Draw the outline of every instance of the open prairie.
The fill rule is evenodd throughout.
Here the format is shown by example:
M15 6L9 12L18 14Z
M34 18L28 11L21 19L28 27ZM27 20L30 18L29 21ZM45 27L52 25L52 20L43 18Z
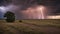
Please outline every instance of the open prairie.
M35 19L37 20L17 20L14 22L9 22L9 23L4 20L0 20L0 34L60 34L60 19L49 19L39 20Z

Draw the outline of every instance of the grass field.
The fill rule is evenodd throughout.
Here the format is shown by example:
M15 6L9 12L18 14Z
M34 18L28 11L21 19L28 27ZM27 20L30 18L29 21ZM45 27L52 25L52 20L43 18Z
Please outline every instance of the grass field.
M0 34L60 34L60 18L59 20L57 19L51 19L53 20L49 19L44 19L46 20L21 20L23 22L20 22L20 20L17 20L15 22L11 22L9 23L4 20L0 20Z

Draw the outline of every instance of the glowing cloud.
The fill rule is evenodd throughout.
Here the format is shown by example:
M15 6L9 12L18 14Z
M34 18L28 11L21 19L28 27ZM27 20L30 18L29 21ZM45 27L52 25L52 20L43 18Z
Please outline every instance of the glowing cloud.
M22 11L22 14L28 19L45 19L46 16L45 11L46 13L46 8L43 6L38 6L34 7L31 7L26 10Z
M7 6L0 6L0 11L4 13L8 11L13 11L18 8L17 6L13 5L9 5Z
M5 13L7 8L3 6L0 6L0 11L4 13Z

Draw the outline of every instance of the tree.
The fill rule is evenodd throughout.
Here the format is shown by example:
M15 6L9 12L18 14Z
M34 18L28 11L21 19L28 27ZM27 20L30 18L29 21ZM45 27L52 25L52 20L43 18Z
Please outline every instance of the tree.
M5 18L6 16L6 21L9 22L14 22L15 20L15 14L9 11L7 11L4 15Z

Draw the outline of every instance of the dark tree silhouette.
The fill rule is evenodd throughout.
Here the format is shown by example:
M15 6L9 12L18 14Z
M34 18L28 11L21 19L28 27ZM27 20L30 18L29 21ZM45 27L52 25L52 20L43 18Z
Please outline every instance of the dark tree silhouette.
M6 16L6 21L9 22L14 22L15 20L15 14L9 11L7 11L4 15L5 18Z

